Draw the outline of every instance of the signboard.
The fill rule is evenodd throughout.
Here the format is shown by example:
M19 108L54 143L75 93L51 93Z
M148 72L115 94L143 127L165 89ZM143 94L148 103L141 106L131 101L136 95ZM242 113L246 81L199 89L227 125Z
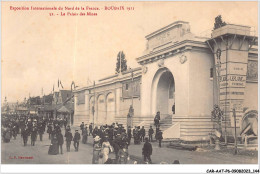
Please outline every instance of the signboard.
M257 64L252 62L247 64L247 54L243 52L243 53L231 50L228 50L228 53L222 50L222 53L215 56L216 67L219 68L219 77L217 73L219 84L219 93L220 107L225 113L226 120L230 120L229 126L234 127L234 119L232 116L232 109L235 108L237 115L238 122L241 118L243 114L244 102L245 89L246 83L249 78L253 79L257 78ZM251 71L246 71L251 68ZM228 60L227 57L225 57L228 56Z
M187 33L190 33L190 27L188 23L184 23L180 21L176 23L174 23L166 27L162 30L160 32L160 30L147 36L148 41L147 44L147 50L152 50L161 46L168 45L166 44L173 43L179 41L181 37Z
M131 98L133 94L134 97L139 97L140 95L140 80L134 80L136 81L131 82L133 81L128 81L123 83L122 93L122 97L125 98Z

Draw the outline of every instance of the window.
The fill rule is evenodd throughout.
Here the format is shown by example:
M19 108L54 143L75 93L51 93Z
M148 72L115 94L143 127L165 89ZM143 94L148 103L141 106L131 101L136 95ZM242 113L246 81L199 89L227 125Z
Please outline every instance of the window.
M128 90L128 86L129 87L127 83L125 88L127 89L125 90Z
M210 68L210 79L214 78L213 77L213 68Z

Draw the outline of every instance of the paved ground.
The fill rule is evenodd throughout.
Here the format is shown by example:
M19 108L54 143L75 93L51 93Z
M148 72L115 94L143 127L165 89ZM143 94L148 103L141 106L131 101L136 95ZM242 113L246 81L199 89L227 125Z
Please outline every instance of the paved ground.
M50 142L47 133L45 133L42 142L37 139L35 147L29 145L24 147L22 143L22 139L19 134L16 140L12 139L10 143L2 143L1 155L2 157L2 164L92 164L92 145L93 139L89 137L88 143L84 144L80 143L79 152L75 152L72 144L71 148L71 152L66 152L66 148L64 143L63 148L64 154L54 155L48 155L48 150ZM181 164L257 164L257 156L253 155L234 155L230 153L223 152L209 151L189 151L173 149L165 147L159 148L157 142L152 143L153 149L152 161L155 163L165 162L171 164L175 160L179 160ZM142 159L141 155L143 143L139 145L133 145L133 140L129 148L129 154L134 156L140 159ZM19 159L18 160L19 156L26 157L33 157L33 159ZM113 157L114 153L109 156ZM63 133L64 136L64 129L62 129ZM30 137L28 142L30 144ZM133 161L128 162L132 163Z

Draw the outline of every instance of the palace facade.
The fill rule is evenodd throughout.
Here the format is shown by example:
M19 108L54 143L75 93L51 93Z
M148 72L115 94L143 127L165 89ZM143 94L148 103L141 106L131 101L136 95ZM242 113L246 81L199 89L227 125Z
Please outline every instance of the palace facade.
M234 133L234 123L233 110L235 107L236 117L236 126L239 133L250 123L255 128L257 124L258 114L258 50L256 45L258 38L251 33L250 27L246 26L228 24L222 27L212 31L211 37L199 37L190 32L190 26L188 22L181 21L177 21L150 34L145 37L147 41L145 53L136 59L140 67L133 69L102 79L95 85L89 86L74 90L74 106L75 111L74 116L74 122L76 126L82 122L89 123L94 122L95 125L108 124L115 122L121 123L127 125L127 117L130 105L133 105L134 113L131 121L132 126L144 126L147 128L153 124L153 119L158 110L161 114L161 129L163 130L164 138L175 138L187 141L193 141L208 140L210 134L214 129L214 125L211 117L211 113L215 104L219 105L224 114L224 118L222 121L222 132L231 137Z

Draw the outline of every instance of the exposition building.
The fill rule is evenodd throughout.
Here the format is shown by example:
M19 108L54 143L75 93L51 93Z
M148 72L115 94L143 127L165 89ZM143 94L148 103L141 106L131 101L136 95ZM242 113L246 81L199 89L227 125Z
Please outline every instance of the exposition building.
M131 118L131 126L143 126L147 127L153 124L154 117L157 111L160 111L161 117L161 129L163 130L164 138L175 138L187 141L193 141L208 140L210 134L214 129L211 113L215 104L219 105L224 114L224 118L222 121L222 132L231 137L234 133L234 125L233 108L235 108L236 118L236 124L238 135L249 123L255 131L257 127L258 113L258 50L256 45L258 38L251 33L251 29L247 26L228 24L212 31L211 37L199 37L190 32L190 26L188 22L181 21L177 21L150 34L145 37L147 41L145 53L136 59L140 67L120 73L101 79L97 84L74 90L75 103L74 124L79 126L82 121L88 124L94 122L95 125L108 124L115 122L128 125L128 115L130 105L133 105L134 113Z

